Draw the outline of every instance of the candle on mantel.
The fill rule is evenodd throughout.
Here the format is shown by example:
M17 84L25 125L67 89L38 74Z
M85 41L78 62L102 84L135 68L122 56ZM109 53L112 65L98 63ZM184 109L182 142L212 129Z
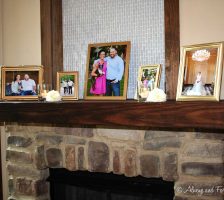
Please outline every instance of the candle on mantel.
M41 85L37 84L37 94L40 95L40 86Z
M42 98L46 98L47 94L47 90L43 90L43 92L41 94Z
M46 84L43 84L43 90L46 90Z

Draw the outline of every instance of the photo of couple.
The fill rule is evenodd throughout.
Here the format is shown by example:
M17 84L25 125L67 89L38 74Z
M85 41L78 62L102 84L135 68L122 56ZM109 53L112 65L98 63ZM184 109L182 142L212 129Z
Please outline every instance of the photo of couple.
M72 75L64 75L66 76L62 76L61 79L60 95L63 96L73 96L74 94L74 76Z
M22 96L33 95L31 96L37 95L37 90L36 83L38 79L38 73L36 72L33 74L35 78L34 79L30 78L29 72L7 72L6 75L7 79L5 87L5 96ZM12 78L13 76L13 80Z
M76 71L69 71L65 72L57 72L57 90L60 94L63 100L78 100L78 72Z
M126 96L127 82L128 66L130 49L129 42L125 42L121 43L113 43L98 45L89 46L89 54L87 68L87 73L85 93L85 98L99 99L100 98L107 98L111 99L118 98L122 98Z

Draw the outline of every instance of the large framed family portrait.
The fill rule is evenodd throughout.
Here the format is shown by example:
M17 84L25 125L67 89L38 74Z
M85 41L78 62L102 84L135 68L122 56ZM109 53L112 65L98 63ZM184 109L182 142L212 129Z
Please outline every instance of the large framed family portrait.
M158 88L160 83L161 67L161 65L160 64L157 64L153 65L147 65L141 66L139 67L137 85L137 99L140 101L145 101L147 98L150 91L157 87Z
M223 45L222 41L217 43L201 44L199 45L185 46L181 48L181 58L179 72L176 101L196 101L200 100L215 101L219 101L220 95L221 79L223 64Z
M88 49L87 63L86 70L85 83L84 98L88 100L125 100L127 95L128 75L129 68L130 50L130 46L131 46L130 42L113 42L111 43L105 43L89 44Z
M2 76L2 86L1 84L2 92L2 99L5 100L38 100L38 93L39 95L41 89L40 86L43 82L43 66L20 66L16 67L10 66L3 66L1 70Z
M63 100L78 100L78 72L76 71L71 71L69 72L57 72L57 90L60 94L61 95Z

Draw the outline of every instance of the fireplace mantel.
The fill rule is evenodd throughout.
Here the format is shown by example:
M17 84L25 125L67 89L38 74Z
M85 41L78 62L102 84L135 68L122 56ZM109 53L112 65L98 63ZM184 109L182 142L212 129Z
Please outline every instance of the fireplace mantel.
M60 102L56 103L38 102L0 102L0 122L34 123L39 124L50 124L62 126L101 126L151 128L188 128L211 129L217 129L224 130L224 101L218 102L182 102L168 101L164 103L140 103L134 100L120 101L86 101L81 100L73 102Z

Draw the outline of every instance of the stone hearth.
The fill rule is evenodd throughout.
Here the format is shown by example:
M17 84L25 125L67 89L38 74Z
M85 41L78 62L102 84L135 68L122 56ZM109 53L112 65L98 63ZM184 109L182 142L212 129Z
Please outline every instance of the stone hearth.
M9 199L23 200L27 199L44 200L49 200L49 184L45 181L49 174L48 168L66 168L72 171L79 170L87 170L91 172L112 172L116 174L123 174L129 177L140 175L144 177L161 177L165 180L175 182L175 200L222 200L224 196L224 187L223 183L224 167L224 134L191 132L179 132L140 130L115 129L97 128L74 128L56 127L25 125L10 124L1 127L2 140L6 141L6 159L7 177L8 193Z

